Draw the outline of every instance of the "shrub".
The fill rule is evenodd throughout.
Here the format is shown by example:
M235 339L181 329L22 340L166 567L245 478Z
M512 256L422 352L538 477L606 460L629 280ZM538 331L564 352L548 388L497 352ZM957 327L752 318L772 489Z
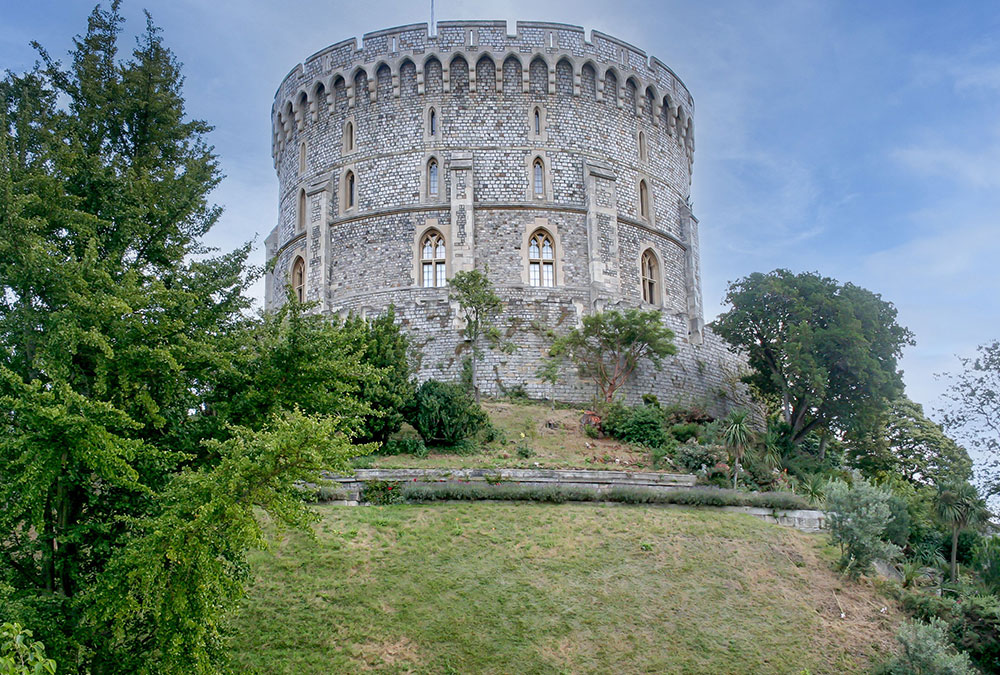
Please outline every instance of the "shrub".
M666 462L670 462L676 450L677 444L673 439L668 437L667 441L662 446L651 448L651 461L653 469L658 469Z
M405 497L399 481L369 481L364 484L361 494L362 501L367 502L372 505L384 505L401 503L405 501Z
M945 675L974 675L975 671L967 654L957 652L949 642L947 623L934 618L929 624L918 621L906 621L901 625L897 634L897 639L902 647L901 653L876 671L884 675L922 675L926 674Z
M354 323L358 331L364 363L377 370L370 375L361 379L359 398L370 406L373 412L363 418L363 425L355 439L356 443L383 442L399 429L404 419L403 413L413 397L414 389L411 366L408 359L409 343L407 335L395 321L394 307L390 307L385 314L373 319L348 318L348 325Z
M898 555L900 549L885 539L885 531L890 514L889 493L873 486L859 476L852 487L841 481L833 481L827 489L826 502L829 514L827 519L832 541L839 545L841 553L839 568L854 577L869 571L874 561L880 559L892 559Z
M697 506L752 506L776 509L796 509L807 508L807 504L798 496L787 493L748 493L731 490L707 488L681 489L665 491L634 487L615 487L603 493L587 488L550 485L532 485L440 482L436 483L406 483L402 489L406 501L419 502L450 500L479 500L483 499L550 502L561 503L567 501L614 502L630 504L675 504Z
M385 442L377 454L392 455L409 454L420 458L425 457L430 453L422 439L416 438L402 438L400 439L391 439Z
M416 392L410 422L427 444L439 444L454 445L475 435L487 426L488 420L486 414L460 385L429 380L419 386Z
M981 581L985 587L994 593L1000 591L1000 539L993 537L981 539L974 552L974 562Z
M662 410L657 406L640 406L632 408L617 405L609 407L608 413L602 421L602 428L608 435L625 442L632 444L655 448L663 446L667 441L668 437L665 430Z
M516 453L519 458L526 459L535 456L536 453L526 444L523 444L518 446Z
M909 540L911 525L911 520L906 501L900 497L894 495L889 498L890 519L886 527L885 534L886 539L901 548L905 547Z
M692 438L698 438L701 431L701 425L690 421L689 423L675 424L670 427L670 434L680 443L685 443Z
M1000 673L1000 599L993 595L975 595L962 598L960 602L956 603L952 612L951 635L956 646L969 653L976 665L986 672Z
M587 424L583 426L583 431L585 436L592 439L596 439L600 437L601 433L599 429L594 425Z
M727 455L726 449L722 446L714 445L701 445L689 442L678 446L675 456L677 463L686 470L694 473L701 472L707 475L712 473L717 465L725 462Z

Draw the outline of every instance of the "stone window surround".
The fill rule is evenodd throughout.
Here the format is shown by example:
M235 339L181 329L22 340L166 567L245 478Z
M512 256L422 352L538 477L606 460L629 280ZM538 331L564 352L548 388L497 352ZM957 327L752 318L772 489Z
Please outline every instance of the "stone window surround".
M423 139L425 143L441 143L443 136L442 112L439 106L435 104L428 104L424 106L422 119L423 127ZM430 114L433 109L435 111L436 123L436 133L431 136L430 121Z
M445 273L446 279L452 279L452 255L453 245L445 235L445 229L441 227L437 218L427 218L421 226L415 227L412 253L414 262L413 273L413 286L419 288L427 288L422 285L422 241L431 230L436 231L441 237L445 244ZM435 288L447 288L446 287L432 287Z
M549 157L545 151L540 149L535 149L527 154L525 167L527 179L527 183L526 200L530 202L548 201L552 201L553 190L551 174L551 167ZM540 159L542 163L543 183L543 195L536 195L534 187L534 165L536 159Z
M652 187L652 182L649 176L641 174L636 178L635 189L635 212L638 220L646 222L651 226L655 226L655 198ZM642 185L645 184L647 201L645 215L643 215L642 202Z
M639 289L639 299L642 304L658 308L666 307L667 290L664 280L664 267L663 258L653 243L647 240L640 241L638 258L636 263L639 271L640 288ZM650 303L646 302L643 298L642 278L643 280L642 259L646 252L651 253L656 262L656 267L654 281L656 283L657 291L656 302Z
M444 203L448 201L447 192L448 193L445 169L443 158L440 153L434 152L427 152L423 156L418 179L420 199L421 203ZM431 159L437 160L438 169L438 193L435 197L431 195L429 187L429 177L428 173L429 163Z
M338 193L338 199L339 213L342 215L352 214L357 212L360 199L360 192L359 188L360 184L357 171L353 162L342 167L340 174L340 183ZM354 178L354 204L349 206L348 189L348 174L353 174Z
M543 144L548 142L547 133L547 113L545 105L540 103L536 103L529 106L528 117L528 140L534 142ZM534 114L537 109L539 116L539 132L535 134Z
M357 124L353 114L349 114L345 118L342 128L342 152L344 155L356 153L358 149L357 144Z
M564 286L564 270L562 242L556 225L547 218L537 217L532 220L526 222L523 229L521 247L521 280L524 286L533 289L552 289ZM529 240L538 230L543 230L548 233L552 240L554 249L554 287L531 286L530 282L529 261Z
M300 188L296 196L296 222L295 233L305 232L307 228L308 210L308 197L304 188Z

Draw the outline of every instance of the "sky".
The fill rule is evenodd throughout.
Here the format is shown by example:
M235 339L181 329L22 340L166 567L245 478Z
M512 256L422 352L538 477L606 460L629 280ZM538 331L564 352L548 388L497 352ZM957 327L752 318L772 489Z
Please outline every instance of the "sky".
M907 348L901 363L908 395L933 415L947 384L935 374L960 370L959 356L972 356L977 345L1000 337L1000 2L856 0L683 1L499 0L492 2L436 0L436 20L505 19L511 33L517 20L564 22L612 34L659 58L678 74L695 98L696 144L692 197L700 228L706 321L721 312L727 283L753 272L781 268L815 272L870 289L897 306L899 322L915 332L917 346ZM129 37L143 28L145 8L163 29L165 41L182 62L189 115L215 125L211 137L226 177L213 197L226 211L207 242L227 250L254 239L258 264L263 262L263 241L277 220L277 182L270 153L270 110L276 88L291 68L327 45L368 32L429 19L429 2L284 0L124 0ZM65 58L74 36L82 33L95 0L0 0L0 68L21 72L37 59L28 42L37 40L54 56Z

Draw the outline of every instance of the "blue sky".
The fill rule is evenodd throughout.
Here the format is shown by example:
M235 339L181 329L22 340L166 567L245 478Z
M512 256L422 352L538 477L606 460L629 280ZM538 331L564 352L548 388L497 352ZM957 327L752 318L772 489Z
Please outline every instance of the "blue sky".
M900 321L916 333L917 345L907 350L902 363L909 396L933 410L945 385L933 374L959 368L956 355L971 355L975 346L1000 335L1000 2L822 2L770 0L766 2L502 1L489 3L437 0L436 19L502 19L541 20L571 23L622 37L673 67L695 96L697 137L692 198L701 228L706 319L718 314L727 282L752 272L784 267L815 271L869 288L897 305ZM184 66L189 113L217 126L212 136L227 178L214 197L227 210L209 242L228 250L255 236L260 258L263 239L275 222L277 184L270 157L270 108L276 87L289 69L326 45L381 28L428 20L430 3L393 1L352 3L310 0L125 0L129 32L142 28L142 8L149 9ZM18 71L29 68L35 57L27 42L36 39L61 58L71 47L71 36L81 33L95 0L0 0L0 67Z

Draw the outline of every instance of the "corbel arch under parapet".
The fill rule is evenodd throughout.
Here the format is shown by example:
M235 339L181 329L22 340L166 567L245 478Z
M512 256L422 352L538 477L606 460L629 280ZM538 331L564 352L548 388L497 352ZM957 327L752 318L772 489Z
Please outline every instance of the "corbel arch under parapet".
M504 54L501 64L501 72L497 75L501 81L500 89L504 93L508 93L508 89L512 93L518 93L523 91L523 84L525 76L525 71L523 59L519 54L513 52L509 52ZM512 64L512 69L516 69L516 74L512 74L512 79L508 83L508 64Z
M417 63L407 55L399 60L397 67L399 85L397 91L398 96L404 96L417 95ZM409 74L412 69L412 81Z
M640 92L642 91L641 84L638 78L632 74L626 77L624 85L624 95L625 101L632 108L631 112L638 116L640 112Z
M571 96L579 96L580 80L577 69L572 59L567 55L561 55L555 63L555 93L559 94L561 86L567 88Z
M650 84L646 86L644 96L645 97L644 106L648 105L650 122L655 126L659 124L659 96L655 84Z
M604 84L603 87L604 99L610 103L620 107L622 99L620 89L622 81L619 72L616 67L613 66L606 69L602 79Z
M483 53L477 60L475 65L476 79L476 89L485 93L502 93L502 73L498 75L496 62L491 53Z
M549 83L549 65L543 54L534 54L529 62L528 69L528 78L529 86L528 91L538 95L544 95L552 92Z
M471 89L474 78L465 55L460 52L456 52L452 57L448 63L448 76L446 83L445 91L450 91L457 94L468 93Z
M425 57L418 71L418 94L436 94L443 93L444 89L444 66L440 58L436 53L432 52ZM437 79L437 70L440 70L440 84Z
M372 67L374 74L374 86L370 86L373 101L377 101L384 95L389 98L394 88L392 69L389 63L385 60L381 60Z
M602 93L599 84L599 70L595 62L591 59L587 59L581 64L580 68L581 96L588 97L593 96L593 100L598 101L603 99Z

